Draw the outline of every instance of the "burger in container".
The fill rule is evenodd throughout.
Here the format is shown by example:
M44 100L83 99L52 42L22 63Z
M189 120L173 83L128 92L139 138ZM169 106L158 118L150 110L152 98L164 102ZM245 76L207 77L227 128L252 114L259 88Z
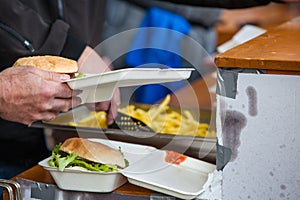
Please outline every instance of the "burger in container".
M59 188L64 190L94 192L111 192L127 182L127 178L122 174L122 170L131 164L142 158L151 152L155 150L155 148L146 146L102 139L88 138L89 139L73 137L75 138L68 138L62 143L57 144L52 151L52 155L49 157L39 162L39 165L48 170Z

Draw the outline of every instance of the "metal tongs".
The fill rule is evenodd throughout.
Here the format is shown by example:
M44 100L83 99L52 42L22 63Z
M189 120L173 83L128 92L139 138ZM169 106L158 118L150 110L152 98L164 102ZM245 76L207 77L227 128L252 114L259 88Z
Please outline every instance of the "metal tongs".
M118 112L117 116L113 124L108 127L111 128L116 128L124 130L133 131L139 131L154 132L152 129L143 122L140 120L126 114L121 112Z
M3 179L0 179L0 187L1 187L5 188L8 192L9 200L22 200L21 188L20 184L15 181Z

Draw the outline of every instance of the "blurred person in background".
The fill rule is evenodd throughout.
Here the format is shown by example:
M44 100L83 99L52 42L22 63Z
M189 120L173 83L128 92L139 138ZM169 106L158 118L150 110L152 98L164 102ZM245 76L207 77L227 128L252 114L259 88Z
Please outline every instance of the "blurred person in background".
M211 1L195 1L191 2L183 1L164 1L154 0L150 1L144 0L112 0L107 2L106 15L103 32L103 40L110 38L109 42L103 43L103 48L101 54L111 58L118 58L113 61L113 66L117 69L127 67L138 67L148 63L154 63L176 68L181 67L195 67L198 71L193 71L191 76L188 81L191 82L211 72L215 69L213 61L213 57L216 53L216 45L217 41L215 29L215 25L219 22L219 18L222 8L243 8L268 4L270 1ZM156 84L134 87L121 88L121 94L122 100L150 104L156 103L164 97L167 93L171 93L183 87L185 83L179 84L172 83ZM170 30L178 31L190 37L203 47L195 49L188 43L192 40L178 40L177 36L164 38L166 34L172 34L166 31L149 29L149 32L135 28L151 27L166 28ZM179 52L179 56L167 54L159 49L140 49L144 46L150 44L160 44L161 49L173 48L174 52ZM124 48L124 45L127 49L126 55L120 47ZM185 58L189 58L192 63L186 62ZM120 33L119 38L114 36ZM192 4L196 6L184 5L186 4ZM174 43L180 43L177 47ZM197 5L208 6L206 7L201 7ZM180 50L175 49L179 46ZM138 49L133 51L130 49Z
M118 59L113 61L114 68L137 67L149 63L155 63L170 67L194 67L199 70L193 72L189 82L191 82L200 77L213 70L213 63L209 67L204 65L203 61L210 55L214 54L216 47L216 34L214 26L218 22L221 11L221 8L208 8L184 5L180 5L168 2L159 1L135 0L112 0L107 2L106 15L103 32L103 38L106 39L124 31L133 30L129 32L124 32L125 34L120 35L120 39L110 39L109 42L105 43L101 54L111 58L117 57ZM131 87L121 88L121 95L122 99L141 103L152 104L163 98L168 93L173 92L184 86L184 82L178 83L155 84L136 87ZM171 55L159 49L145 50L143 53L143 45L149 41L153 44L160 44L160 49L168 49L169 46L174 52L178 52L178 55ZM190 37L203 47L196 49L190 47L190 40L186 41L176 32L180 32ZM156 29L149 29L149 36L141 34L148 34L147 32L140 34L142 31L137 28L150 27L166 28L168 30ZM114 54L123 54L119 52L120 46L127 46L127 54L119 56ZM133 48L139 48L141 52L131 52L130 49L134 44L138 44ZM174 37L171 36L169 30L174 30ZM189 57L192 64L183 58ZM145 58L151 58L150 60Z

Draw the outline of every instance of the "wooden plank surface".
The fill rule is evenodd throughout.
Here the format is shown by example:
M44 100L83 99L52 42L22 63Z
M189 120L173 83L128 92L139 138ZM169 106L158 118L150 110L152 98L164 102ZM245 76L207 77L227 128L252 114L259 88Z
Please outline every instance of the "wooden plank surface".
M283 24L271 29L265 33L247 42L218 55L215 58L215 63L217 67L251 68L272 70L287 71L300 71L300 16Z

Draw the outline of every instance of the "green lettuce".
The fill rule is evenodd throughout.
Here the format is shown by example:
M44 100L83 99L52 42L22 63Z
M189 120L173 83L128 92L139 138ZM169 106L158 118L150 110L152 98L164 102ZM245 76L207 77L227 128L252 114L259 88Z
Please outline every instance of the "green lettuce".
M49 160L48 163L51 167L57 167L59 171L63 171L66 167L67 168L75 166L79 166L87 169L91 171L102 172L118 172L120 169L116 166L118 165L109 164L105 164L97 163L85 160L79 157L75 154L74 153L70 154L68 154L64 152L59 150L61 143L58 143L52 151L52 159ZM125 158L126 166L128 166L128 162Z
M85 74L80 72L81 73L79 73L73 78L81 78L87 76Z

